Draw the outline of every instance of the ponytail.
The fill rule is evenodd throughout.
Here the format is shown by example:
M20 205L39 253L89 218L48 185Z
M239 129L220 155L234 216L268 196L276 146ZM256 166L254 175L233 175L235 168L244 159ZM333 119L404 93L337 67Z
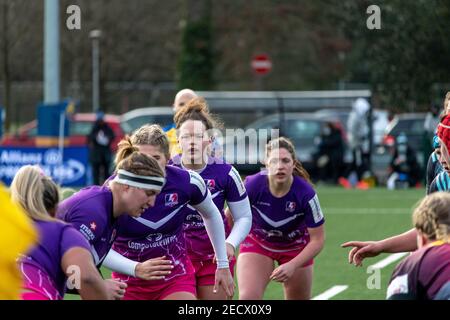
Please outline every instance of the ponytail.
M37 166L25 165L18 170L11 184L11 196L12 200L20 205L31 219L38 221L55 221L54 216L59 199L59 191L57 186L51 179L51 178L45 175L41 168Z
M118 150L115 158L115 162L116 166L123 160L129 157L134 152L138 152L139 148L133 144L130 137L129 136L125 136L118 144Z
M294 158L294 169L293 174L302 178L312 185L312 181L311 181L309 173L306 170L298 159Z

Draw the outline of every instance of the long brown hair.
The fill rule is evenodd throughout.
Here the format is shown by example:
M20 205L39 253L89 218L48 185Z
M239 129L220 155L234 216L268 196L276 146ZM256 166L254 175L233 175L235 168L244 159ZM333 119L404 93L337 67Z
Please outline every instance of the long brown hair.
M176 126L176 129L180 129L181 125L185 122L189 120L200 121L205 125L206 130L210 130L215 128L219 129L223 126L216 116L212 115L209 111L209 108L204 98L198 97L190 100L188 104L182 108L178 110L174 117L174 121Z
M294 167L293 174L302 178L312 185L309 173L305 170L300 161L297 159L294 145L291 140L285 137L278 137L280 138L273 139L268 142L266 146L266 156L267 158L272 150L277 149L283 148L287 150L291 155L294 162Z

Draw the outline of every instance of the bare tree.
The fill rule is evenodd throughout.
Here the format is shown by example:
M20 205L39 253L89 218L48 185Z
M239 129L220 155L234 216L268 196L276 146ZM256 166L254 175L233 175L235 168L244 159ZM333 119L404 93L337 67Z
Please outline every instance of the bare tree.
M1 6L2 12L2 26L1 30L2 48L1 46L2 54L2 67L3 89L3 104L5 108L5 131L9 131L11 122L10 118L11 110L10 98L11 92L11 83L9 65L9 40L8 36L9 28L8 17L9 5L7 0L2 0Z

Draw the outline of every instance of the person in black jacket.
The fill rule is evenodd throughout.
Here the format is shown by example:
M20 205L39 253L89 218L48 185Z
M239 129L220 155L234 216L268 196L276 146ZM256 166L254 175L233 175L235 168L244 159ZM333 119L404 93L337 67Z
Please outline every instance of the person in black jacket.
M88 137L89 154L89 158L92 168L93 181L94 185L101 185L110 175L110 169L112 158L111 144L115 137L115 135L112 129L104 120L104 114L101 112L97 112L97 119Z
M389 169L390 171L390 175L387 182L387 187L390 189L395 189L401 187L414 187L420 182L421 174L421 169L417 159L415 151L409 146L407 136L402 132L396 139L395 149L392 157Z
M338 179L341 175L343 167L344 148L344 144L341 132L332 122L327 122L322 129L320 140L318 147L318 151L316 163L319 171L319 180L326 181L331 179L332 183L337 183Z

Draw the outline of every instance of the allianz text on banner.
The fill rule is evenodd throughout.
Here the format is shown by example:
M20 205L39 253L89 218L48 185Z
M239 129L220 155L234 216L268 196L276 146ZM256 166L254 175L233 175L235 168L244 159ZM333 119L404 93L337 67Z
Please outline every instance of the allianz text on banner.
M0 147L0 180L9 185L12 181L16 172L24 165L38 165L44 170L46 174L52 177L54 181L63 186L79 187L87 185L88 161L88 147L65 147L62 160L59 152L57 148L44 148L24 147L20 148L14 147Z

